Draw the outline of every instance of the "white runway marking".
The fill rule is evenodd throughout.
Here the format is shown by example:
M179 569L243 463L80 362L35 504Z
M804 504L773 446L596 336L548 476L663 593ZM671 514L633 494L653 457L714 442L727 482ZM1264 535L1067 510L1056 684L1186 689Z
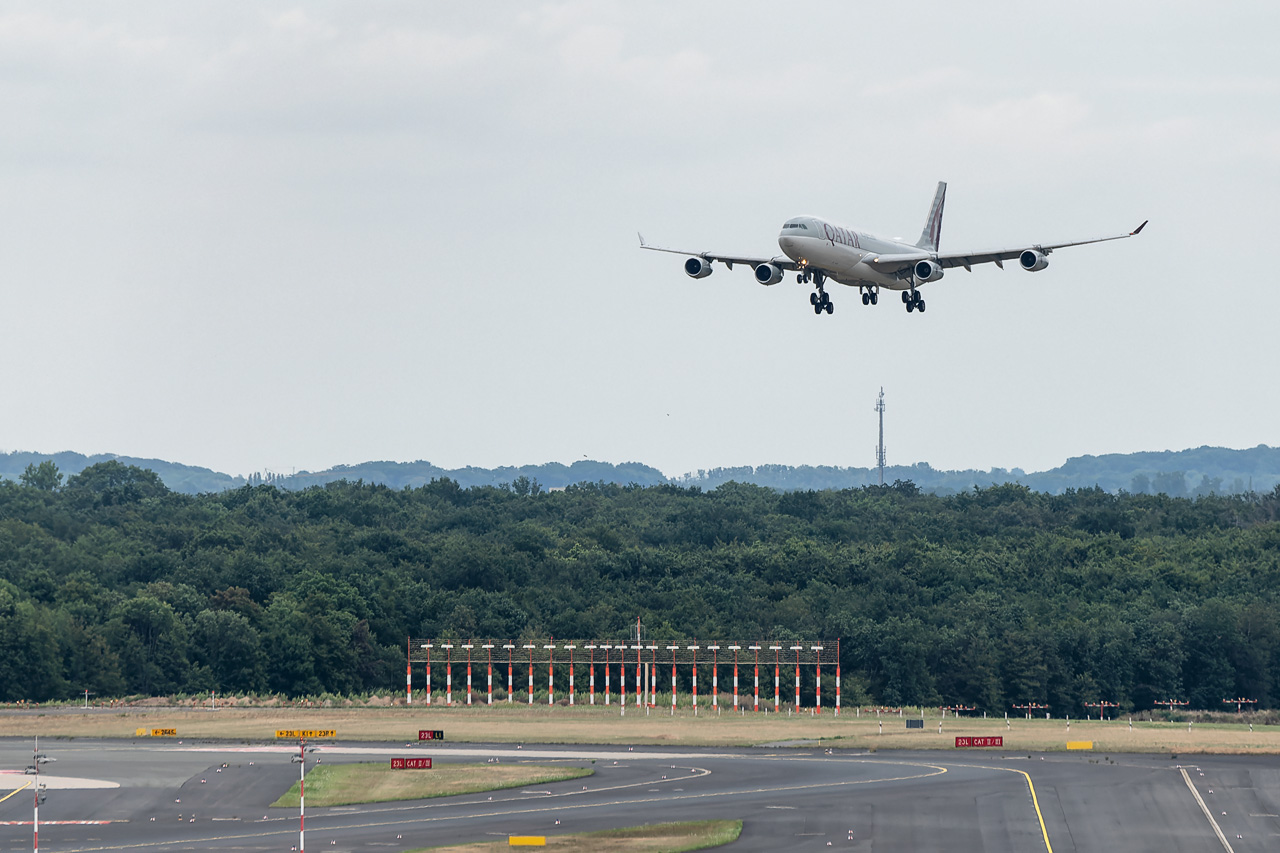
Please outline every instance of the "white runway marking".
M1180 772L1193 795L1227 853L1234 853L1233 849L1229 843L1225 835L1211 813L1206 804L1191 780L1185 768L1179 768Z

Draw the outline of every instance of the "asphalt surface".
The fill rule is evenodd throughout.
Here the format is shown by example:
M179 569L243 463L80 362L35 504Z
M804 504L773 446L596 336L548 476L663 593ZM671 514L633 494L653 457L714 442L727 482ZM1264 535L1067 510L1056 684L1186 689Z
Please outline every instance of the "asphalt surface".
M386 761L394 755L431 755L436 762L561 762L595 768L595 775L574 781L432 800L327 809L307 808L306 846L331 851L401 850L468 841L503 839L509 834L546 835L670 821L721 818L744 820L743 836L725 850L968 851L1045 851L1045 833L1054 851L1246 851L1272 849L1280 838L1280 759L1272 757L1200 756L1175 760L1166 756L1077 753L1039 755L995 750L861 753L818 749L676 749L454 745L343 744L312 752L311 762ZM40 811L40 849L48 851L292 850L298 844L298 812L267 807L297 779L299 770L286 748L274 745L240 746L141 739L137 742L42 740L41 750L57 760L40 775L50 788ZM0 837L0 850L27 850L32 845L32 796L29 787L0 802L0 822ZM20 771L30 760L31 742L0 738L0 798L33 779Z

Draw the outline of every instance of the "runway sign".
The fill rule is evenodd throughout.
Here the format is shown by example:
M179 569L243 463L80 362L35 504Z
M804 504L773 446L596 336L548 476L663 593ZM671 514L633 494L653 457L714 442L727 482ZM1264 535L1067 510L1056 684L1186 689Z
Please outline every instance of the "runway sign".
M336 730L276 730L275 737L280 738L296 739L301 738L309 739L322 738L336 738Z
M428 757L426 758L418 758L394 758L390 759L391 769L432 769L432 759Z
M135 736L144 737L142 736L163 737L176 737L176 729L172 728L159 728L151 729L139 728L135 730Z
M1092 750L1093 746L1093 741L1068 741L1065 747L1069 750Z
M924 725L923 719L907 719L905 722L906 728L910 729L915 728L923 729Z
M962 737L958 736L955 739L955 748L986 747L1003 747L1003 736Z
M546 846L546 841L545 836L509 836L509 846Z
M433 740L444 740L444 734L443 730L418 730L418 741Z

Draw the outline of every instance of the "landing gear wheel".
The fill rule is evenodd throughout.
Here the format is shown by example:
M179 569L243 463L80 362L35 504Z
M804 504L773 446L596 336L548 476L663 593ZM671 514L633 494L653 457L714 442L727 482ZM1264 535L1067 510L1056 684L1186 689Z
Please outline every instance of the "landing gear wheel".
M871 304L874 305L878 304L878 292L872 291L869 295Z
M810 299L811 305L815 305L815 306L819 304L819 298L817 292L810 293Z
M901 291L901 299L904 304L911 304L911 295L909 291Z
M869 293L863 292L861 297L863 305L867 305L871 304L871 298Z
M924 313L925 309L925 302L921 299L916 302L917 309L920 313Z
M797 283L804 284L806 280L802 274L797 274L796 279Z
M823 306L819 303L815 303L813 307L815 315L821 314L823 310Z
M825 310L828 315L832 314L834 309L833 308L833 304L829 299L825 304Z
M906 309L909 314L914 311L916 303L912 301L908 301L906 304Z

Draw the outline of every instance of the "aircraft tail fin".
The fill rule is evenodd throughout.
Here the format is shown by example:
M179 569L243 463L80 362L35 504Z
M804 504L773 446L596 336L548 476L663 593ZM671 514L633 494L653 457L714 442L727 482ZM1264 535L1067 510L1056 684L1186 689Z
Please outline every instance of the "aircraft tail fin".
M940 181L925 225L916 247L930 251L937 251L939 246L947 183Z

